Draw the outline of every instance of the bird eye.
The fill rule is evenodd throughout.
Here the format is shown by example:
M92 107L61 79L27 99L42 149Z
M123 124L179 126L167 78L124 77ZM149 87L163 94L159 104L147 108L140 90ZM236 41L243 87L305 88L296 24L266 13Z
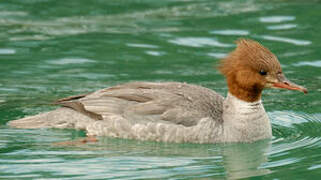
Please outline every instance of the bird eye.
M260 70L260 73L259 71L260 75L264 76L267 75L267 72L263 70Z

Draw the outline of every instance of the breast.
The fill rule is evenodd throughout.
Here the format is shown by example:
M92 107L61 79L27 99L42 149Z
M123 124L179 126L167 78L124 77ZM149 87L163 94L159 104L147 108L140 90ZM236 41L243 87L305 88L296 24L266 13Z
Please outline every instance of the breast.
M252 142L257 140L271 138L272 136L271 125L262 103L260 100L253 102L248 102L241 100L229 93L227 97L224 102L223 112L224 130L224 142Z

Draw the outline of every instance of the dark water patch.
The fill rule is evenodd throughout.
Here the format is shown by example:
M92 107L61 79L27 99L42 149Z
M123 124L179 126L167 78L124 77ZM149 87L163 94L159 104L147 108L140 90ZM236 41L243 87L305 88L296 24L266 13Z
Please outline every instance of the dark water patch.
M320 83L319 61L320 57L320 4L313 0L307 3L282 1L195 1L122 1L40 1L34 0L16 1L5 1L0 8L0 88L0 179L103 179L107 178L126 179L237 179L241 178L292 179L316 179L320 177ZM266 90L263 95L263 102L272 122L274 139L247 144L174 144L151 142L145 142L99 137L99 142L73 146L56 146L52 143L74 140L85 137L85 131L43 129L39 130L13 129L5 125L10 120L55 109L50 103L62 97L91 92L95 90L130 81L151 81L155 82L176 81L192 83L205 86L226 96L228 90L223 77L215 68L219 60L235 47L234 41L239 38L251 38L259 41L277 55L288 78L309 89L309 94L303 95L297 92L276 90Z

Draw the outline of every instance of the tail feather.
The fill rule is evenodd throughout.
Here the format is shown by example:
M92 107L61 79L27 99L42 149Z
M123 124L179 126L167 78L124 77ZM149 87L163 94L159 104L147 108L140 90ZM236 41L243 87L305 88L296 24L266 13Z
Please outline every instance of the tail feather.
M94 121L93 119L74 110L70 108L66 108L64 107L52 111L43 113L33 116L26 117L21 119L15 120L8 122L8 125L15 128L23 128L27 129L40 128L65 128L82 129L86 129L86 126Z

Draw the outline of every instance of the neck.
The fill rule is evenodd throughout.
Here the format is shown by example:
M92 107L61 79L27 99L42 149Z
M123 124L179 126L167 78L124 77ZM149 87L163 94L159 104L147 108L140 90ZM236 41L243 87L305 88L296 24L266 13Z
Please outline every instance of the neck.
M224 101L223 110L224 134L225 141L230 142L250 142L261 139L270 138L271 136L271 127L270 122L262 104L261 99L251 102L245 101L233 95L229 91L228 95Z
M262 89L257 87L254 87L250 89L245 89L241 87L234 81L230 82L232 83L228 83L229 90L229 94L230 93L239 99L244 101L251 102L259 101L261 98Z

